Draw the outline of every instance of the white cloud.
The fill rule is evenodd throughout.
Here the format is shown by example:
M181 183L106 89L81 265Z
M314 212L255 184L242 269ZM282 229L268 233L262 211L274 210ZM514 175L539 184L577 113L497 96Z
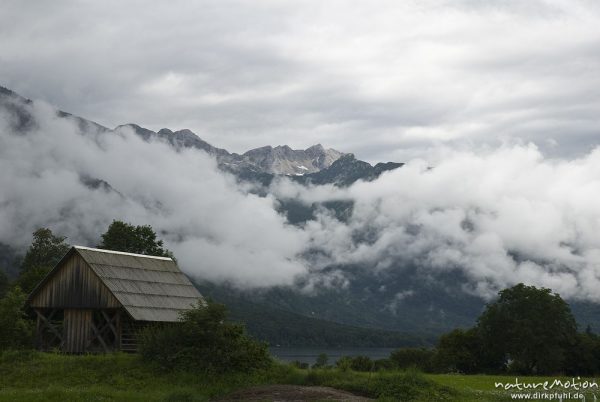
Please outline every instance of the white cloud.
M132 121L151 128L190 128L213 144L239 152L259 145L286 143L297 148L320 142L371 161L387 160L410 161L406 166L371 183L358 183L348 189L321 187L305 189L282 179L272 187L276 195L310 203L329 200L355 200L355 208L347 224L323 213L303 228L290 227L274 210L275 199L253 196L216 170L214 162L195 150L177 154L162 144L147 144L132 136L79 136L70 124L53 118L52 109L40 103L35 108L42 127L29 136L14 136L4 126L0 133L0 240L23 247L35 226L46 225L80 242L93 242L114 217L155 226L178 256L186 269L212 279L229 279L248 286L292 283L295 277L333 263L360 263L374 270L393 269L404 260L417 261L426 270L460 269L469 276L469 290L489 296L498 289L520 281L552 287L567 296L597 300L600 271L599 223L600 153L597 149L600 118L600 5L587 0L490 1L383 1L376 4L356 1L247 2L235 1L178 2L166 4L55 1L51 4L4 0L0 17L0 84L110 126ZM83 174L106 180L124 196L86 188L78 177ZM323 248L324 254L311 266L299 256L311 247ZM329 282L344 282L337 272Z
M54 109L36 102L33 112L39 127L26 135L11 132L4 119L0 119L0 204L0 242L22 248L29 243L31 232L42 225L68 237L71 244L95 245L112 220L119 219L138 224L149 224L159 231L167 246L175 252L183 269L191 275L213 280L229 280L240 286L255 287L292 284L295 276L307 272L307 267L297 255L304 250L307 235L290 225L274 210L272 197L263 198L242 191L232 178L218 171L214 160L201 151L189 150L178 153L165 144L144 142L132 133L125 132L120 135L112 133L80 135L75 126L65 119L56 118ZM92 191L79 180L83 176L106 180L117 192L108 192L100 188Z
M87 2L55 1L52 6L5 0L0 25L3 40L0 44L0 83L36 99L40 98L109 126L131 122L154 128L190 128L215 145L239 152L252 147L285 143L298 148L321 142L371 161L390 160L402 161L423 155L424 149L441 144L455 146L486 144L496 146L508 139L534 143L553 156L581 156L598 144L600 78L597 73L600 63L600 8L595 1L441 1L310 1L292 2L203 1L148 5L144 2Z
M469 279L468 289L489 298L500 289L521 282L552 288L567 297L600 300L595 290L600 284L600 241L597 234L600 230L600 207L596 201L600 196L600 149L574 160L554 160L544 158L536 147L529 146L509 146L487 152L443 151L431 170L423 161L416 160L369 183L359 182L346 190L336 189L328 199L354 199L355 203L353 214L347 223L341 223L325 215L306 226L315 247L321 247L330 258L324 264L360 264L371 269L400 269L408 262L417 262L422 270L438 271L461 270ZM276 183L273 187L274 193L281 197L293 196L309 204L316 200L327 201L321 189L306 188L296 185Z
M600 203L600 148L577 159L548 159L533 145L508 144L496 149L459 150L448 148L435 149L425 160L416 159L372 182L358 182L347 188L328 186L305 187L284 178L274 182L267 197L256 196L217 169L216 162L199 150L176 151L161 142L146 143L132 133L81 133L69 120L56 118L54 109L37 101L31 109L38 126L27 134L11 132L7 116L0 116L0 242L23 248L29 243L32 230L46 225L75 243L94 246L113 218L153 226L177 256L184 270L197 278L232 282L239 287L262 287L300 284L306 292L321 286L347 287L352 275L346 276L343 266L361 267L374 275L382 271L397 270L408 264L433 277L439 272L460 271L466 276L465 290L489 298L499 290L520 282L553 288L565 297L600 301L597 291L600 281ZM354 206L348 220L343 223L322 208L314 219L301 227L290 226L277 211L278 199L293 199L309 205L334 200L352 201ZM92 189L82 183L81 176L106 180L116 191Z

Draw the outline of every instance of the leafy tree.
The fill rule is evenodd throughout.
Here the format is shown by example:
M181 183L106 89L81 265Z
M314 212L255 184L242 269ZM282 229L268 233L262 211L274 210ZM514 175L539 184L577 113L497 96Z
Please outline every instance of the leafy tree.
M540 288L519 284L514 287L500 291L498 300L488 305L485 311L478 319L477 329L481 335L484 349L489 351L491 355L496 356L498 369L505 365L510 370L526 374L550 374L560 371L564 364L569 350L576 342L576 323L569 306L558 294L552 293L550 289Z
M33 322L28 319L24 310L24 304L27 296L24 292L17 286L9 291L4 298L0 299L0 351L11 349L22 349L31 347L33 338Z
M590 331L586 330L586 332L577 334L577 340L575 345L570 349L565 365L565 372L570 375L592 375L600 373L600 337Z
M106 233L102 234L102 242L98 247L104 249L141 254L155 256L160 256L173 257L172 253L163 247L163 240L158 240L156 234L150 225L137 226L118 220L114 220L109 227Z
M337 360L335 364L335 367L340 370L345 372L351 369L352 359L351 357L347 356L343 356Z
M315 364L313 364L313 368L324 368L327 366L329 358L327 354L326 353L322 353L317 356Z
M226 310L224 305L209 302L205 305L199 302L195 308L183 312L179 323L173 325L147 328L140 335L140 351L142 358L157 363L166 368L173 369L190 369L211 372L245 371L268 367L272 361L268 353L266 344L255 341L247 336L243 326L225 321L226 317Z
M25 293L30 293L35 287L60 260L68 251L70 247L65 241L66 237L55 236L50 229L44 228L40 228L33 233L33 240L21 264L21 268L17 283Z
M474 328L466 330L458 329L441 336L437 346L437 352L435 356L435 365L437 370L443 372L457 372L471 374L479 372L483 370L482 355L482 341L478 331Z

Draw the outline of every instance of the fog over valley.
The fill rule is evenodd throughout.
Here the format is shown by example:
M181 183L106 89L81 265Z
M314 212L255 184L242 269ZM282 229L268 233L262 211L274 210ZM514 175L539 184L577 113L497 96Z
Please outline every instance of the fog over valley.
M177 257L181 268L193 278L227 283L242 289L289 286L301 292L317 292L321 289L349 287L355 273L347 274L345 267L362 270L361 275L379 277L415 266L426 278L454 272L464 276L463 291L489 300L498 290L520 282L551 288L565 297L578 300L600 301L596 290L600 284L600 204L600 150L596 148L579 158L547 158L534 144L509 144L492 149L457 150L442 146L372 180L360 180L348 186L333 184L315 185L294 180L292 176L278 175L267 185L240 179L218 167L215 157L195 148L176 148L161 139L144 140L127 128L114 131L99 130L94 125L58 115L55 108L39 100L27 105L22 99L4 94L0 117L0 242L22 251L30 243L32 232L41 225L69 238L69 243L94 246L113 219L152 225ZM312 218L290 223L285 205L290 202L312 208ZM389 304L416 297L420 289L400 289ZM347 206L341 216L328 206L334 201Z

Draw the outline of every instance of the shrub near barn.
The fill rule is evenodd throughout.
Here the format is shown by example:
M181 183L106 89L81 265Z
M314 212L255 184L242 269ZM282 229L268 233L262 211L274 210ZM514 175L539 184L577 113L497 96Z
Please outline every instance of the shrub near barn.
M247 336L243 326L226 321L226 308L222 305L208 301L206 304L198 303L195 308L182 313L180 322L165 326L156 326L145 329L141 334L139 351L143 359L156 363L165 368L172 369L189 369L210 372L246 371L268 367L273 363L268 353L266 344L255 341Z

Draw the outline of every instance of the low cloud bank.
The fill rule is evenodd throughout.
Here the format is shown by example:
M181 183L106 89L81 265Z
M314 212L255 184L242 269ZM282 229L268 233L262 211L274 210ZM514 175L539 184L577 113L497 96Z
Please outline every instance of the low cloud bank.
M0 242L22 249L27 246L34 229L44 225L69 238L70 243L94 245L113 219L152 225L177 256L183 269L194 277L217 281L228 281L245 288L292 285L302 277L305 284L345 284L343 269L322 271L332 265L357 264L376 274L411 262L432 273L459 269L469 280L464 290L489 298L498 290L519 282L549 287L569 298L600 301L600 202L600 148L576 160L547 160L534 145L517 145L479 152L443 150L425 160L414 160L370 183L360 182L343 189L332 186L305 187L284 179L274 182L267 197L255 196L218 169L212 158L198 150L175 151L163 143L146 143L130 132L84 133L70 121L56 117L54 109L40 102L31 106L38 126L25 133L13 131L9 116L0 114ZM277 210L277 200L295 199L307 204L336 200L354 201L353 214L343 223L323 209L313 219L300 227L290 225ZM91 179L104 180L92 186Z
M193 275L212 280L232 280L241 286L266 286L291 283L294 277L305 272L307 267L295 257L302 251L307 240L304 232L286 223L284 218L275 212L273 197L262 198L239 189L233 178L219 172L214 161L205 153L195 150L187 150L179 153L162 143L146 143L130 132L81 134L76 126L66 119L56 118L53 108L36 102L32 110L38 127L25 134L11 131L8 116L0 119L0 242L23 249L30 241L32 231L37 227L46 226L67 237L70 243L94 245L113 219L120 219L134 223L152 225L177 256L183 269ZM90 178L102 180L108 184L89 186Z
M470 152L445 150L438 156L433 168L425 161L413 160L402 168L386 174L376 181L368 183L360 182L347 189L333 189L328 193L321 188L305 188L282 180L273 187L273 193L282 198L297 198L307 203L335 200L355 200L354 212L348 222L342 223L322 213L318 220L307 224L305 229L315 247L321 247L328 258L327 263L346 264L362 264L376 270L394 269L402 261L416 263L424 270L435 272L460 269L470 280L465 289L487 298L492 296L500 289L521 282L548 287L568 297L599 301L598 288L600 284L600 194L600 148L575 160L548 160L532 145L505 146L493 151Z

